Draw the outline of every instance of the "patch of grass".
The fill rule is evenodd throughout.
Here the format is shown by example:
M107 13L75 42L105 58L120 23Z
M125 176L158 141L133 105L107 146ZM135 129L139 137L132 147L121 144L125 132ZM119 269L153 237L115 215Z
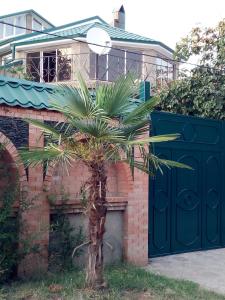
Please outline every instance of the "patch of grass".
M108 287L106 290L97 292L85 289L84 284L84 273L81 271L75 271L67 273L55 274L48 274L45 279L33 281L25 282L18 281L8 286L3 286L0 292L0 300L77 300L95 299L104 300L165 300L225 300L225 296L216 294L202 289L196 284L188 281L182 281L168 278L150 273L142 269L128 265L121 265L106 268L106 276L108 283Z

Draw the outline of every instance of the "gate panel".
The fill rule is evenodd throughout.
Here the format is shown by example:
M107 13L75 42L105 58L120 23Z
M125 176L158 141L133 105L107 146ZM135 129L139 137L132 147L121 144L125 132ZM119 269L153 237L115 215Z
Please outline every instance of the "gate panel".
M221 242L220 230L221 226L221 210L222 184L221 180L222 174L221 154L204 153L203 158L204 182L204 188L203 193L204 191L203 206L203 229L205 234L203 236L203 248L214 248L220 246Z
M156 112L151 115L152 121L151 135L174 133L181 133L181 138L174 142L155 144L154 151L156 154L168 159L182 162L193 167L193 171L182 169L164 170L164 175L158 173L155 180L150 179L149 224L149 257L198 250L216 248L225 246L225 137L225 127L223 121L212 120L178 115L167 113Z
M188 250L197 250L201 248L201 158L201 154L193 151L177 150L173 154L172 159L179 162L184 163L192 167L196 171L192 171L180 169L176 169L172 170L172 204L171 225L172 223L171 232L172 237L171 252L184 252Z
M171 248L170 244L171 240L170 233L171 233L170 229L171 201L170 195L171 191L170 192L171 186L171 170L165 168L163 169L164 175L161 180L156 180L153 188L151 191L152 196L152 200L149 204L149 219L150 223L149 228L150 229L149 236L154 237L150 241L150 247L152 255L159 253L161 254L170 253L170 248ZM171 155L170 151L166 149L162 149L158 155L162 158L167 159L171 159ZM159 172L156 177L160 176Z

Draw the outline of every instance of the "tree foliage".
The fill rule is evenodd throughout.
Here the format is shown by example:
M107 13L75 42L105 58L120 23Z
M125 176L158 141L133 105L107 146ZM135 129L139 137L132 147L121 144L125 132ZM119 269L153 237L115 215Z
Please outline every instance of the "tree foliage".
M79 88L64 85L59 87L55 94L53 107L64 115L65 120L60 129L36 120L27 120L41 129L47 137L47 142L44 148L31 149L20 152L23 160L27 166L33 167L44 162L45 166L61 164L66 171L76 161L81 161L88 169L90 177L85 184L83 192L87 194L86 214L88 218L88 240L85 244L89 244L88 251L87 274L86 280L88 287L97 288L105 286L103 275L103 240L107 210L107 199L106 192L107 180L106 163L124 162L129 165L133 174L135 168L147 173L153 174L164 165L174 167L189 167L177 162L173 162L158 158L149 149L149 143L163 142L175 140L179 135L173 134L148 137L149 115L159 100L155 98L137 105L133 99L137 92L132 77L124 77L111 84L100 85L96 87L95 91L90 91L83 79L79 76Z
M189 35L184 38L176 45L175 58L179 60L186 61L194 57L197 59L199 65L190 70L184 70L181 76L168 87L163 89L160 93L161 102L159 106L159 109L176 113L198 116L217 119L225 119L225 18L214 28L205 28L203 29L199 27L193 28Z

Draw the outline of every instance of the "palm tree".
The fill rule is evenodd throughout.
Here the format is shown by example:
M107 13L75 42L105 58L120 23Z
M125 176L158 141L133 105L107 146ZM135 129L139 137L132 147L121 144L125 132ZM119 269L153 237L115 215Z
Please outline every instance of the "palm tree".
M98 85L94 92L89 90L83 79L79 75L79 88L63 85L58 87L54 95L53 108L64 115L65 121L60 129L35 120L27 120L42 130L47 137L47 143L43 149L22 150L21 154L26 166L35 166L44 162L45 166L61 164L67 169L75 161L82 161L88 168L90 177L85 186L87 197L87 214L89 223L88 230L88 258L86 278L87 286L93 288L101 287L105 285L103 273L103 239L107 210L106 188L107 182L106 163L123 162L129 164L132 173L136 167L144 172L152 174L163 165L181 167L188 167L182 164L158 158L149 151L149 143L171 141L177 138L177 134L164 135L151 137L148 136L149 120L150 113L159 100L155 98L137 105L136 101L132 100L136 91L136 87L131 77L125 77L121 78L111 85ZM139 153L138 158L134 157L135 152Z

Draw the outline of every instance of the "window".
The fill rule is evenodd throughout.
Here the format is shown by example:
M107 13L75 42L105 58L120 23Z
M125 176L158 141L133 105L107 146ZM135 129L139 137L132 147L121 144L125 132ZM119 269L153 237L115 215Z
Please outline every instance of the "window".
M130 73L135 75L138 78L140 78L142 73L142 53L140 52L134 51L136 52L129 52L129 50L126 54L126 73Z
M140 78L142 74L142 53L140 52L131 53L128 51L117 49L113 49L108 53L110 54L99 56L91 51L90 56L90 78L93 79L115 81L119 76L130 73L134 74L136 77Z
M40 56L40 52L35 52L33 53L28 53L27 56L26 66L26 70L29 76L33 81L40 82L41 76Z
M26 21L25 16L17 16L16 18L15 25L17 26L26 27ZM22 34L26 32L25 29L20 28L16 27L15 30L15 35L17 35Z
M25 29L19 28L12 26L4 24L0 24L0 39L8 38L16 35L23 34L26 32ZM25 15L18 15L20 16L10 17L2 19L3 22L24 27L26 27L26 20Z
M0 39L4 38L3 37L3 34L4 26L1 22L0 25Z
M110 81L114 81L120 76L124 74L125 70L125 51L114 49L112 49L109 54L108 57L108 80Z
M27 72L34 81L40 82L50 82L70 80L71 78L72 61L71 52L71 48L66 48L64 49L59 49L51 51L47 51L31 53L27 53Z
M39 21L34 18L33 19L33 24L32 29L35 30L41 31L42 29L42 25Z
M57 77L58 81L72 80L71 79L72 65L72 61L71 48L65 48L61 49L58 49L57 52Z
M14 34L14 27L9 25L6 25L5 23L5 32L4 36L7 37L13 36ZM10 17L9 18L5 18L4 21L5 22L10 24L14 24L14 18Z
M104 81L108 78L106 78L107 74L107 57L108 56L104 55L99 56L99 55L92 52L91 51L90 58L90 78L93 79L98 79Z
M156 77L159 84L163 84L163 82L165 83L173 80L174 78L174 66L169 60L165 60L161 58L157 58L156 61Z
M56 66L56 49L55 51L47 52L43 52L43 75L42 77L44 82L51 82L55 81L56 77L56 71L57 73Z

